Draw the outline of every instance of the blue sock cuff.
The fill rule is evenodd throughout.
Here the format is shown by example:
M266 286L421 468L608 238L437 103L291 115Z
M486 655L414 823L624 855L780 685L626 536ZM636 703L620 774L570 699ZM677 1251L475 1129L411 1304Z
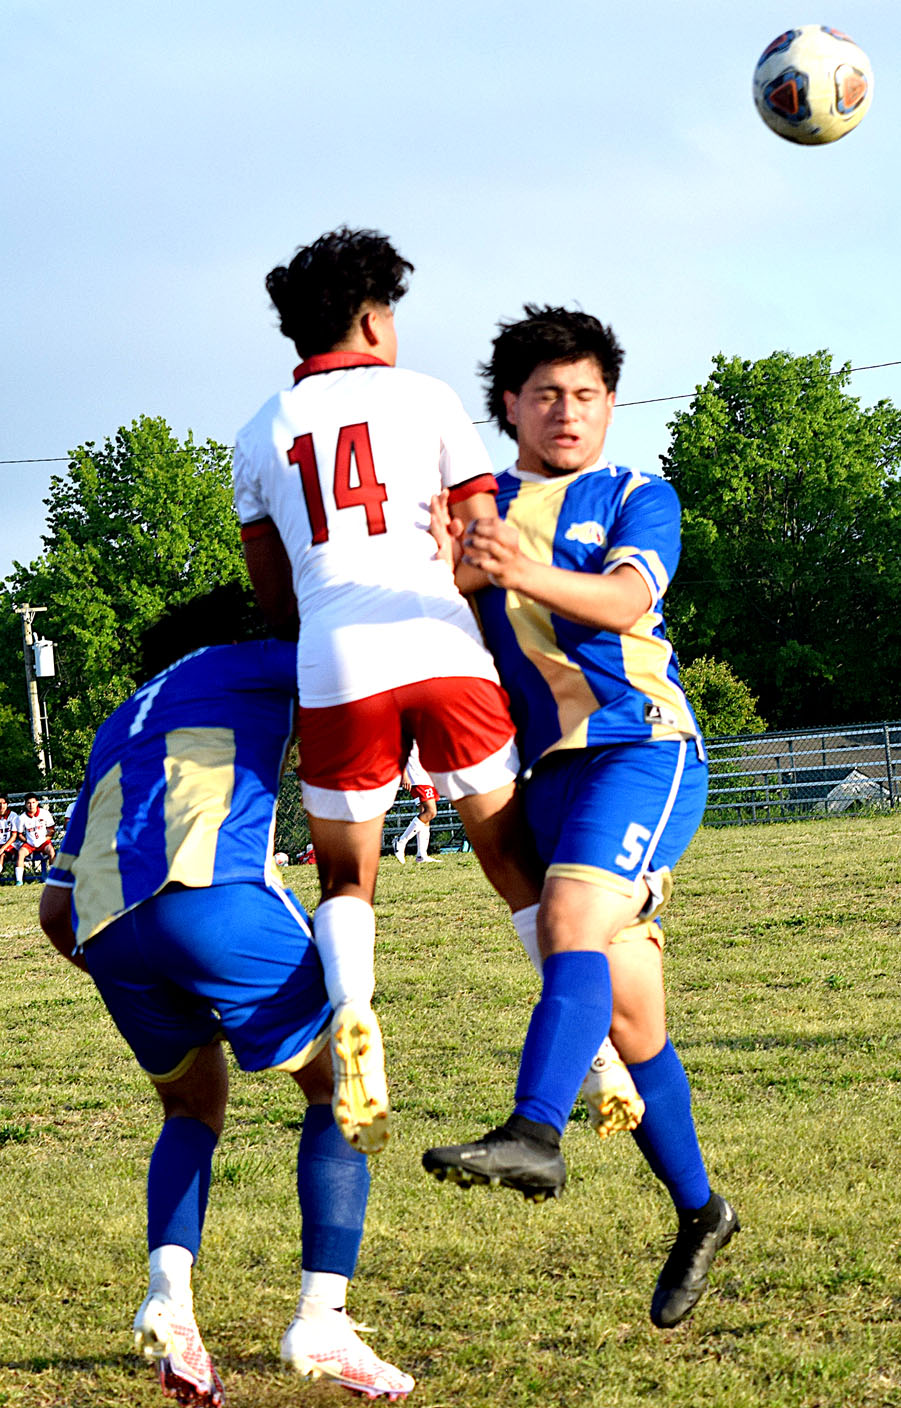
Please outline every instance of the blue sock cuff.
M604 991L609 990L610 978L608 961L605 955L597 951L579 950L554 953L544 960L542 994L549 997L568 996L577 993L580 999L589 1003L595 1000L595 993L599 987Z
M646 1082L649 1088L662 1076L669 1078L672 1068L672 1062L675 1055L681 1070L681 1063L668 1035L664 1045L655 1056L643 1062L629 1064L628 1069L636 1086L642 1094L640 1082Z

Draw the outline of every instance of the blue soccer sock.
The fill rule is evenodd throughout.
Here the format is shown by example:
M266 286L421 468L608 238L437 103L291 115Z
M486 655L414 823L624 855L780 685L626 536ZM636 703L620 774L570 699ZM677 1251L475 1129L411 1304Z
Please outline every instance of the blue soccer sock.
M678 1211L697 1210L706 1204L710 1196L710 1189L691 1111L691 1095L687 1075L671 1041L668 1037L662 1050L651 1059L628 1067L635 1085L645 1104L645 1114L632 1136L653 1172L666 1186Z
M149 1252L165 1244L174 1244L187 1248L196 1260L199 1251L210 1186L212 1158L219 1137L206 1123L190 1117L176 1116L166 1120L155 1145L148 1170L147 1191L147 1231Z
M310 1105L305 1114L299 1148L297 1185L302 1221L302 1267L304 1271L330 1272L349 1278L353 1276L363 1232L370 1180L366 1157L351 1147L337 1128L330 1105Z
M515 1115L553 1126L561 1135L583 1080L597 1050L609 1030L612 1006L609 965L606 956L596 951L567 951L553 954L544 961L542 997L534 1008L523 1049L516 1091Z

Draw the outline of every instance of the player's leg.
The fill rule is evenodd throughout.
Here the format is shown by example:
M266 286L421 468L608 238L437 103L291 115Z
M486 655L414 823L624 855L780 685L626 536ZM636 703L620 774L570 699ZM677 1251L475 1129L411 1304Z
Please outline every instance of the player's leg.
M317 859L322 897L313 919L315 941L325 975L326 986L333 1011L331 1041L334 1072L334 1110L349 1140L369 1154L382 1150L389 1135L389 1102L381 1031L373 1009L375 918L372 907L384 814L361 821L339 821L308 815L310 833Z
M439 858L430 856L428 851L430 839L430 832L431 824L437 814L437 804L434 793L434 788L427 792L423 789L420 793L420 808L416 823L417 863L425 863Z
M403 1397L415 1386L412 1378L378 1357L360 1337L360 1329L346 1313L346 1297L355 1269L363 1233L370 1177L365 1156L347 1143L337 1127L331 1107L332 1071L327 1051L323 1051L293 1076L308 1100L298 1152L297 1185L302 1224L301 1291L294 1316L280 1343L282 1362L304 1376L327 1379L368 1395Z
M614 944L609 953L614 992L614 1013L611 1031L645 1106L644 1118L632 1136L648 1164L670 1193L680 1225L675 1245L661 1273L652 1301L651 1318L658 1327L670 1328L686 1318L703 1293L713 1256L727 1243L740 1225L731 1206L710 1188L692 1113L690 1086L686 1072L666 1030L662 957L657 944L638 939Z
M399 712L392 691L331 708L299 710L302 793L319 872L322 899L314 917L314 935L333 1009L332 1049L335 1072L335 1111L347 1137L369 1153L377 1153L388 1139L388 1097L381 1032L373 1010L375 921L372 904L380 854L384 816L396 794L405 749Z
M24 883L24 869L25 861L31 853L33 848L27 843L24 843L17 849L15 871L15 882L16 886L22 886Z
M160 904L159 898L135 909L97 936L84 949L86 965L116 1025L151 1078L163 1104L164 1122L150 1161L147 1186L147 1234L150 1284L133 1326L136 1348L156 1363L164 1393L203 1408L218 1408L224 1401L221 1381L205 1348L194 1315L191 1276L199 1251L210 1183L213 1155L222 1125L227 1095L227 1073L217 1034L220 1022L208 1003L175 989L170 972L160 974L152 960L157 934L151 910Z

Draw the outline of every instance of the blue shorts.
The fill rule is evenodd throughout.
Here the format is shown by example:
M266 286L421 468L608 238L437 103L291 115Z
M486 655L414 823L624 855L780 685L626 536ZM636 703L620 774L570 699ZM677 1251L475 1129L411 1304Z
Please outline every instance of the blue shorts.
M275 1067L298 1069L324 1045L332 1013L306 913L292 893L252 881L194 889L167 889L115 921L87 943L83 951L89 972L113 1020L144 1070L156 1081L174 1080L190 1067L198 1048L225 1034L242 1069L252 1071Z
M639 893L643 881L660 902L670 872L688 845L703 816L707 793L707 766L693 741L670 740L563 751L549 755L537 765L524 789L526 816L548 876L578 879L610 889L625 896Z

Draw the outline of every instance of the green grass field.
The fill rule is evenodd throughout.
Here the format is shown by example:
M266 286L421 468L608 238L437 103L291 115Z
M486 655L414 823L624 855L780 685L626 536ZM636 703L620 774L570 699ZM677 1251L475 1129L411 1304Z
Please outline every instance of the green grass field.
M373 1347L418 1378L410 1408L626 1408L643 1403L675 1408L884 1408L901 1402L901 994L901 815L702 832L683 861L666 933L671 1031L692 1079L697 1119L713 1185L734 1200L744 1228L715 1266L710 1291L686 1326L664 1334L650 1327L647 1304L674 1224L669 1202L625 1135L600 1143L578 1108L564 1141L571 1179L560 1202L534 1207L506 1190L461 1190L429 1181L418 1165L425 1146L479 1134L508 1113L519 1047L538 986L503 914L469 856L448 856L441 868L383 863L379 892L378 1007L387 1043L395 1113L393 1142L374 1164L369 1220L350 1309L380 1330ZM84 977L53 954L37 930L38 885L0 891L0 1406L6 1408L109 1408L163 1404L153 1373L130 1352L130 1322L145 1289L144 1178L158 1122L154 1098ZM302 1104L289 1078L235 1073L229 1122L217 1155L204 1246L195 1286L198 1317L234 1408L349 1405L345 1391L290 1378L278 1367L278 1339L291 1314L299 1285L299 1230L293 1176ZM313 905L315 874L300 868L290 875L304 902Z

